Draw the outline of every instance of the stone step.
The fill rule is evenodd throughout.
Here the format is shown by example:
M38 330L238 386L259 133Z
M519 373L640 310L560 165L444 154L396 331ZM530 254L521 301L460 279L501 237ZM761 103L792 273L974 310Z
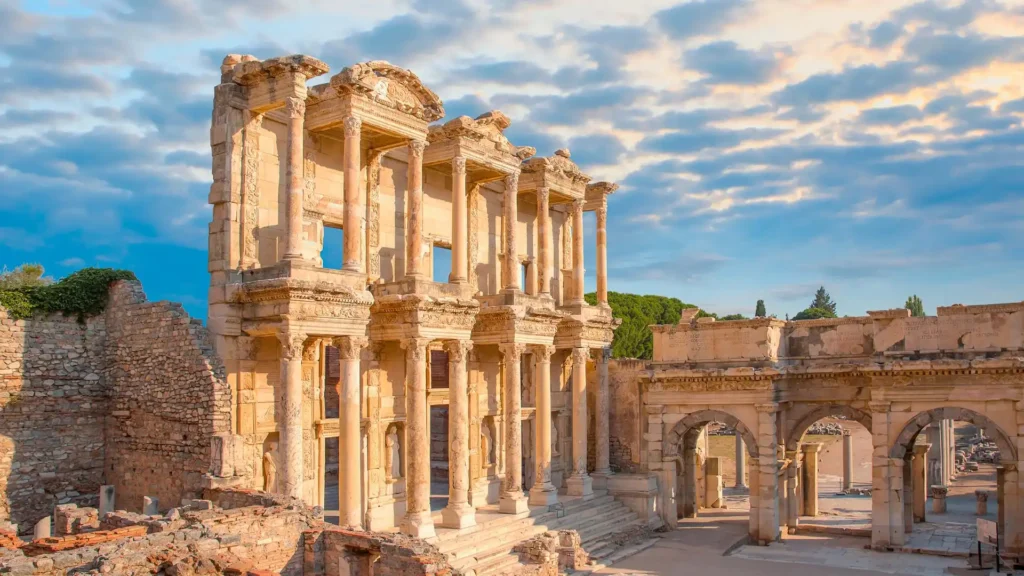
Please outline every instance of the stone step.
M558 514L544 507L533 507L526 513L515 515L504 515L499 519L493 519L462 531L439 528L436 544L444 551L444 543L464 538L485 529L490 533L514 523L530 518L536 518L549 515L556 518ZM595 498L587 501L576 499L563 503L564 514L567 516L581 509L597 506L613 501L613 497L606 495L606 491L595 492Z
M602 538L631 526L636 523L638 516L635 512L629 511L628 515L617 516L596 524L589 525L585 528L579 531L581 542L585 549L590 545L595 543Z
M622 509L629 510L622 503L609 498L610 499L595 507L582 509L571 514L567 513L564 517L558 518L556 513L549 513L532 518L523 518L492 530L489 526L495 522L483 523L485 531L467 534L466 537L446 542L439 546L439 551L455 558L461 558L478 551L489 550L509 542L513 544L548 530L560 529L565 526L575 526L589 519L606 516L618 517Z
M514 567L521 565L518 555L514 553L508 553L496 556L485 561L477 563L473 568L477 576L501 575L512 572Z

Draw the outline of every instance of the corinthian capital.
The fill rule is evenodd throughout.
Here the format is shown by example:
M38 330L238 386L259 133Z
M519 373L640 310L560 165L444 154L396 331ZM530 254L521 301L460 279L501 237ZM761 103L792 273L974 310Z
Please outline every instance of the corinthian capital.
M297 97L289 97L285 99L285 111L290 118L300 118L304 116L306 107L305 101Z
M278 332L278 337L281 343L281 352L282 358L288 360L301 359L303 354L304 346L307 337L306 333L287 331Z
M408 360L421 361L426 360L427 354L427 347L431 340L427 338L406 338L401 341L401 347L406 350Z
M422 159L424 150L426 145L425 140L411 139L408 144L409 153L412 158Z
M445 342L444 347L445 350L448 354L450 362L461 364L467 360L470 352L473 348L473 343L470 341L450 340Z
M359 136L361 132L362 120L357 116L349 116L344 119L344 135L346 138Z
M517 343L504 343L499 345L499 349L502 353L506 362L518 362L525 349L526 345Z
M538 202L538 204L547 204L549 201L550 192L548 187L538 187L536 191Z
M556 349L554 346L542 345L531 345L530 350L538 362L545 363L550 363L552 355L553 355Z
M366 347L368 343L367 337L345 336L332 339L332 345L339 350L340 359L349 360L359 359L361 355L362 349Z
M572 351L572 356L574 365L580 366L584 366L589 356L589 348L574 348Z
M455 156L452 160L452 166L453 174L458 175L466 175L466 159L461 156Z
M508 174L505 179L505 185L507 189L518 191L518 183L520 174L520 170L516 169Z
M572 202L572 212L574 217L578 216L582 216L583 209L585 201L582 199L577 199Z

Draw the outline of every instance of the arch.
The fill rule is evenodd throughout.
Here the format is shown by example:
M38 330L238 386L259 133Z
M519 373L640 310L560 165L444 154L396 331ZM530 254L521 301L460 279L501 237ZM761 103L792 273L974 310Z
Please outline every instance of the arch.
M758 456L758 450L756 437L738 417L720 410L707 409L688 414L675 424L664 440L664 456L666 460L674 458L680 454L680 446L690 431L710 422L721 422L733 428L742 436L747 448L749 457L755 460Z
M954 407L940 407L922 412L908 422L897 437L890 450L890 457L896 459L903 459L908 449L922 430L930 424L943 420L966 421L985 429L986 433L991 435L999 448L1003 461L1017 463L1017 452L1014 444L1004 430L988 417L970 409Z
M872 420L870 414L849 405L829 403L816 407L799 419L797 424L791 428L785 440L786 449L791 450L790 446L796 446L806 431L816 422L824 418L832 416L842 416L859 423L865 427L870 434L872 430Z

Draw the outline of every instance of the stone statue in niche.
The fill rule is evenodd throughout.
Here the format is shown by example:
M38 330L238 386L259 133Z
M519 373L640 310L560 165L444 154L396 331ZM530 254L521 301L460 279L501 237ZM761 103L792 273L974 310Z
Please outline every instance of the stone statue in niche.
M552 419L551 432L552 446L551 450L553 456L560 456L559 443L559 432L558 423L559 419L557 413Z
M276 492L277 486L277 468L275 459L277 446L276 441L269 444L268 448L263 455L263 491L271 493Z
M397 426L390 426L385 437L385 478L389 481L395 481L401 478L401 466L400 443Z
M489 466L495 464L493 445L494 441L493 432L491 428L492 424L491 420L485 419L481 424L481 452L485 466Z

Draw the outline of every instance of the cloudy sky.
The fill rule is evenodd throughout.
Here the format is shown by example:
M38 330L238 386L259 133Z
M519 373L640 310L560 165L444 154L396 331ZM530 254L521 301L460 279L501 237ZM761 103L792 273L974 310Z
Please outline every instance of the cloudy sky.
M1024 300L1024 0L629 0L306 0L0 0L0 265L40 262L56 277L83 266L123 267L136 271L151 298L182 301L192 314L205 317L210 108L220 60L228 52L268 57L300 52L322 58L335 72L355 62L381 58L412 69L443 98L449 118L500 108L514 120L509 137L546 155L563 146L593 177L622 183L610 202L609 255L612 290L671 295L719 313L752 313L758 297L778 316L804 309L818 284L827 286L843 315L900 306L911 292L921 295L930 314L936 305Z

